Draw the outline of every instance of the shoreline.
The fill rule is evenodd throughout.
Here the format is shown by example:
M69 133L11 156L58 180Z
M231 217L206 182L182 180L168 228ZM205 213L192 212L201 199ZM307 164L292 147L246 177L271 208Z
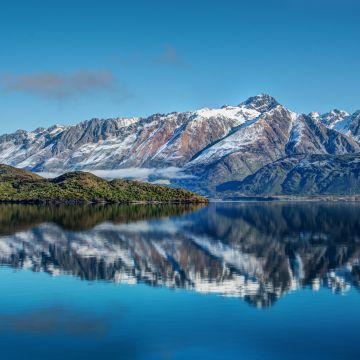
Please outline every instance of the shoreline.
M324 195L302 196L285 196L280 195L278 196L241 196L222 199L209 199L209 202L360 202L360 195Z
M46 205L106 205L131 205L135 204L142 205L160 205L164 204L179 205L190 204L207 205L211 203L254 203L259 202L263 203L268 202L317 202L338 203L342 202L351 203L355 203L360 202L360 195L348 196L331 196L327 195L321 196L315 195L317 196L242 196L222 199L214 198L206 198L202 201L186 200L166 200L162 201L156 200L152 201L146 200L141 201L133 200L116 201L110 200L95 200L91 201L85 200L39 200L41 199L33 200L0 200L0 204Z
M202 201L184 200L152 201L118 201L108 200L110 201L102 200L96 200L92 201L82 200L0 200L0 204L22 204L27 205L25 204L32 205L95 205L100 204L108 205L122 205L141 204L145 205L149 204L177 204L181 205L186 204L208 204L210 201Z

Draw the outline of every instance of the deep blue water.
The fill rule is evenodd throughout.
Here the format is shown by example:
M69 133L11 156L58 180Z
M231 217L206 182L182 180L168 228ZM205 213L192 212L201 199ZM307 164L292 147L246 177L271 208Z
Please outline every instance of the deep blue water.
M0 343L1 359L278 359L359 359L360 311L360 240L359 205L349 204L218 203L202 208L167 206L42 207L13 205L0 205Z

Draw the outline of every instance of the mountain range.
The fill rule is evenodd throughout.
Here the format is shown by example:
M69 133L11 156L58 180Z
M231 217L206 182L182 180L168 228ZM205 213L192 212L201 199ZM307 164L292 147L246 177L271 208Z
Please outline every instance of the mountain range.
M152 115L146 118L128 118L94 119L71 126L55 125L47 129L39 128L30 132L20 130L14 133L0 136L0 163L36 172L58 174L67 171L83 170L94 172L106 177L146 178L146 180L183 187L212 197L224 197L235 194L254 195L277 195L350 194L359 193L360 183L359 171L360 153L360 110L352 114L339 110L333 110L325 114L316 113L304 114L291 111L266 94L259 94L235 106L226 105L220 108Z

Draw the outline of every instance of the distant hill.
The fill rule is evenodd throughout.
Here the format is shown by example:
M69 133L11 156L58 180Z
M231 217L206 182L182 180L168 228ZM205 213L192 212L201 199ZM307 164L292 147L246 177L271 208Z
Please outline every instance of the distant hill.
M28 202L32 203L43 202L72 203L77 203L92 202L96 203L103 202L118 202L122 203L131 202L170 202L195 203L208 202L205 198L186 190L136 181L126 180L119 180L107 181L89 173L81 172L70 172L53 179L46 179L32 173L6 165L0 165L0 202Z
M240 181L236 181L225 183L219 186L217 190L225 196L228 195L263 196L268 195L285 195L308 196L320 195L351 196L360 194L360 154L354 155L300 155L283 158L263 167L253 174Z

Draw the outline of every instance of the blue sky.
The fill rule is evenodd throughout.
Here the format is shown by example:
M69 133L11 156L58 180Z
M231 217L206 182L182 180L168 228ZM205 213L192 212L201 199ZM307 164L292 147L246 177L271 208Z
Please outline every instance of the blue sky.
M336 107L351 111L360 108L360 23L358 19L360 3L354 0L311 0L204 1L200 0L146 1L82 1L0 0L0 134L21 128L29 130L58 123L71 124L94 117L139 116L231 104L236 104L250 96L263 92L272 94L279 101L293 110L304 112L315 110L324 112Z

